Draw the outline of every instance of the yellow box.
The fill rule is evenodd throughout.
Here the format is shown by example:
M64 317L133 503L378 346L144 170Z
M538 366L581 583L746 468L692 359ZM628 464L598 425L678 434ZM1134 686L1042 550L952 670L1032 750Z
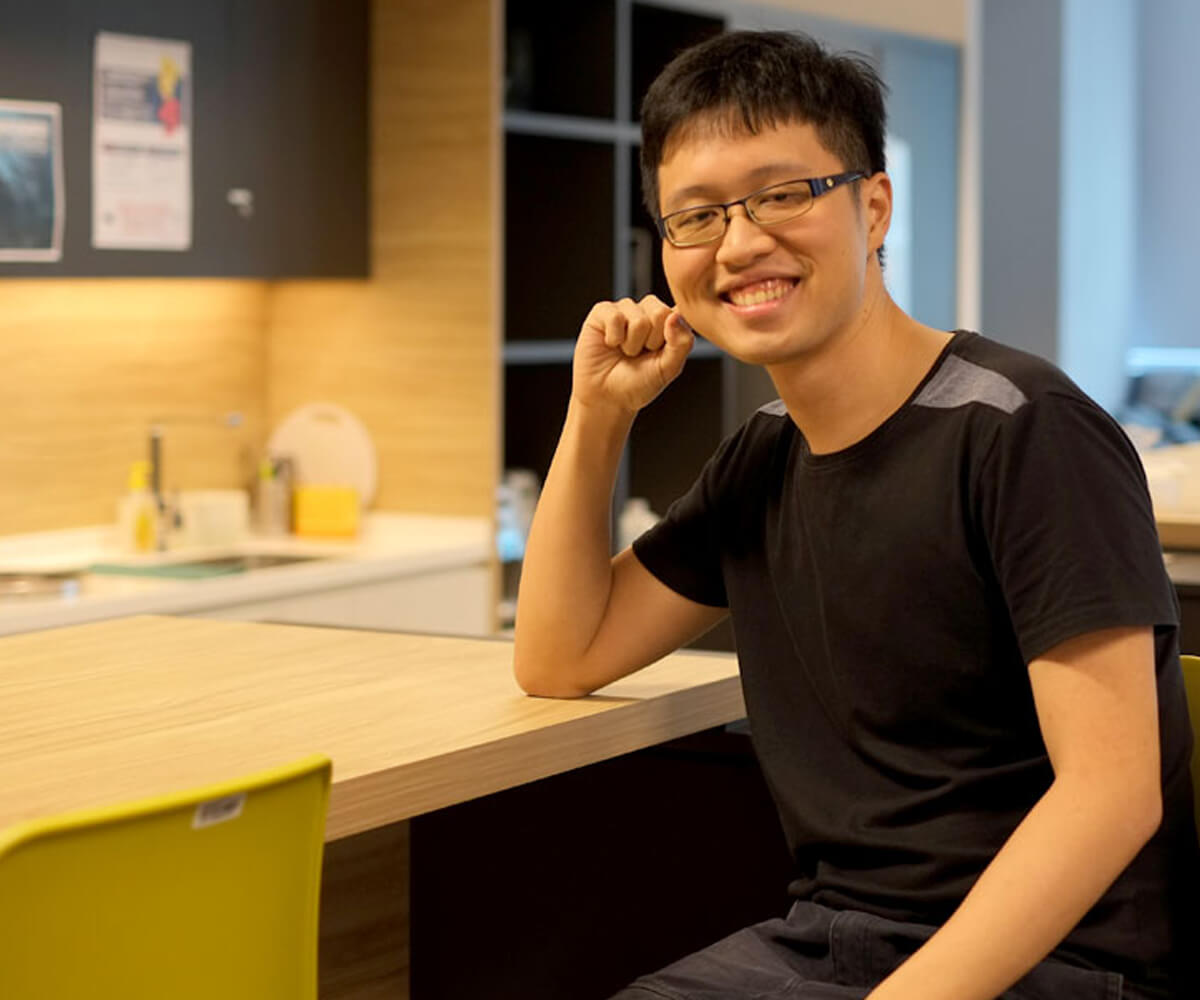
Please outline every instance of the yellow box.
M296 535L350 537L358 533L360 521L360 503L358 493L353 487L340 486L307 485L295 487L293 498L293 528Z

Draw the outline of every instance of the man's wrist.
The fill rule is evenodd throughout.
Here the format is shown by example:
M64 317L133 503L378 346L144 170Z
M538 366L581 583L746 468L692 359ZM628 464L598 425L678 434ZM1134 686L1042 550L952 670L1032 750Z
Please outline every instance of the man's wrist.
M588 431L623 436L627 435L638 413L637 409L631 410L615 401L601 400L584 400L573 394L568 405L567 421L582 423Z

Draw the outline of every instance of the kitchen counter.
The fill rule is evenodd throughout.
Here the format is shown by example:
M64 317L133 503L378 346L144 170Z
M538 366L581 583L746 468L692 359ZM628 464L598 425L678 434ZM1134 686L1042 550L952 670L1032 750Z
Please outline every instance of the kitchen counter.
M114 549L110 526L0 538L0 572L80 570L98 563L119 563L149 568L161 563L230 554L266 554L312 558L306 561L199 579L185 579L84 573L77 586L60 595L0 599L0 636L139 614L202 614L212 609L249 605L421 575L486 566L492 558L492 530L487 518L476 518L373 513L365 517L363 531L353 541L321 540L289 536L273 537L251 536L243 543L218 550L182 550L161 555L130 556Z

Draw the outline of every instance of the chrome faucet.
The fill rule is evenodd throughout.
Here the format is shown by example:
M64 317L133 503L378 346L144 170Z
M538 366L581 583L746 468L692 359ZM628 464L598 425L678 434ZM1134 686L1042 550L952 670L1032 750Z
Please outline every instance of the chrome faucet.
M163 429L159 423L151 423L149 430L149 486L156 510L155 537L157 551L166 550L167 505L162 483L162 459Z
M180 512L177 505L169 501L166 494L163 475L163 442L165 425L192 423L209 424L213 418L176 416L172 417L157 418L150 423L148 441L149 477L149 488L157 511L156 536L157 551L166 551L168 530L179 527ZM231 411L218 418L217 422L222 426L236 429L242 425L243 419L241 412Z

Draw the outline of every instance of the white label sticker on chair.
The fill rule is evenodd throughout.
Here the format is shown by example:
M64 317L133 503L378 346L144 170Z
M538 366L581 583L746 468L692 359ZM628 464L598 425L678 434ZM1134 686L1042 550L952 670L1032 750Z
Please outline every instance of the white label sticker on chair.
M192 829L201 829L238 818L241 814L246 798L245 792L200 803L196 808L192 822Z

